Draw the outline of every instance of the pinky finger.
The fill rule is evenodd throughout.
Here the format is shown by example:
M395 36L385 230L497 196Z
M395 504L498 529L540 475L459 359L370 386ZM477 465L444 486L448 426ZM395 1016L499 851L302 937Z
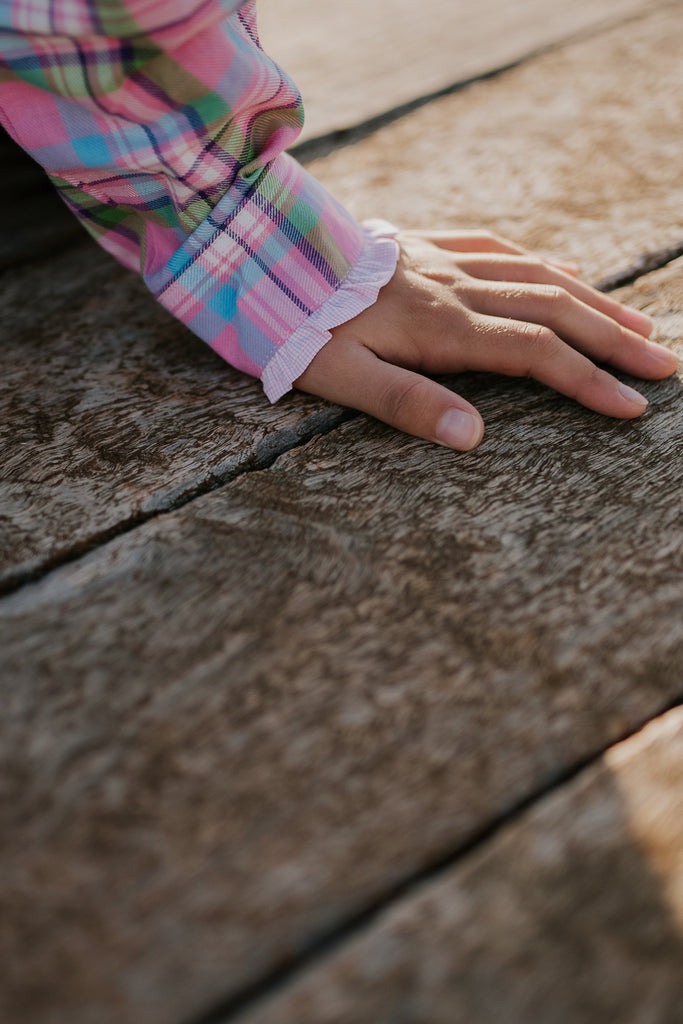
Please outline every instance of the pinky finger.
M486 230L463 231L434 230L430 231L406 231L401 234L417 236L443 249L454 252L468 252L499 253L524 256L529 255L528 251L521 247Z
M485 230L468 232L440 230L414 232L408 231L402 233L408 235L417 235L445 250L462 253L496 253L534 257L533 253L518 245ZM548 258L544 262L574 277L579 277L579 269L575 264Z
M579 269L575 264L549 259L545 261L550 265L576 278L579 278Z

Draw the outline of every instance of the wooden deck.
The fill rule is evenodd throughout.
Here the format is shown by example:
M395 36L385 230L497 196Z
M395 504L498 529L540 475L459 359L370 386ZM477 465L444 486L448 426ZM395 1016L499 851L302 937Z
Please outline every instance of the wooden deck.
M640 422L608 421L535 383L470 373L451 383L483 413L488 435L478 451L460 455L400 434L368 418L297 393L270 407L257 384L231 369L155 304L143 286L84 237L19 152L3 140L1 173L19 198L0 241L1 330L0 645L0 1020L20 1024L674 1024L683 1022L683 392L681 378L637 384L651 404ZM584 274L655 317L658 339L683 353L683 13L681 3L604 0L569 5L429 2L380 2L319 5L305 32L295 31L308 0L264 1L264 37L301 83L311 111L304 152L312 170L359 216L380 215L405 226L490 227L529 246L579 262Z

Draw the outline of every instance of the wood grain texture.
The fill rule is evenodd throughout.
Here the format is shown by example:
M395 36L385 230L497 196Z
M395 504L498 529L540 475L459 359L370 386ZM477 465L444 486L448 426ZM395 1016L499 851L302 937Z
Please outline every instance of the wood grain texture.
M246 467L265 461L316 431L340 420L340 409L300 393L273 407L264 397L259 383L235 371L154 302L142 283L87 241L51 259L5 272L0 280L3 309L0 390L0 521L0 583L11 583L13 579L97 541L113 529L118 529Z
M142 285L85 241L82 247L36 265L5 272L0 280L3 315L0 354L0 515L3 521L0 581L35 570L193 492L338 420L339 411L307 397L291 395L271 408L256 383L235 372L156 306ZM621 268L642 252L681 238L683 140L679 128L683 110L682 18L675 12L667 12L533 62L530 66L437 104L315 166L316 172L360 215L383 215L407 225L493 226L530 245L574 257L595 278Z
M479 451L461 456L360 419L283 456L267 471L252 473L132 532L0 602L3 875L0 879L1 957L13 970L0 996L7 1020L22 1008L38 1022L183 1021L255 983L411 877L456 851L516 806L680 697L683 657L682 386L679 379L643 385L651 407L640 423L605 420L535 384L470 375L457 384L488 421L488 439ZM671 265L627 295L659 310L662 341L681 330L681 265Z
M649 724L643 732L611 749L599 763L524 814L473 855L400 902L339 953L260 1009L237 1018L241 1024L356 1024L360 1021L409 1024L530 1024L604 1024L608 1019L633 1024L649 1021L678 1024L683 998L683 716L680 708Z
M128 533L0 602L0 825L3 871L0 877L0 1017L46 1024L178 1024L270 976L334 930L459 849L514 808L681 696L683 528L681 506L683 421L680 379L641 385L652 405L640 423L606 421L532 383L469 375L450 382L483 411L489 435L482 449L464 457L403 436L362 418ZM7 494L8 566L34 566L174 502L245 463L287 448L328 415L325 405L298 396L270 411L256 385L233 373L153 304L140 284L86 244L64 257L2 275L9 337L1 387L8 413L0 451L14 482ZM469 128L503 108L525 131L507 133L512 174L485 179L484 129L463 154L475 223L502 215L505 229L534 244L588 254L588 270L600 274L677 233L681 181L666 161L651 171L654 152L678 160L679 20L659 16L534 63L534 67L438 105L442 142L456 110ZM446 173L435 148L423 148L424 112L376 137L376 152L394 177L372 181L368 142L319 166L352 198L354 181L406 211L407 143L424 175L409 213L438 213ZM655 314L661 339L680 348L683 290L680 260L622 293ZM539 114L543 90L562 94L572 117ZM662 947L679 955L672 932L662 926Z
M417 5L411 0L348 0L342 6L333 0L262 0L259 10L262 40L266 49L290 72L302 92L307 116L303 138L350 126L418 97L510 63L579 32L590 30L660 5L639 0L575 0L571 3L550 5L539 0L518 0L513 4L495 0L481 0L475 5L462 0L428 0Z
M588 278L600 278L631 263L642 252L683 241L683 188L680 126L683 121L683 12L679 6L543 56L492 81L479 83L463 92L437 101L351 147L311 164L310 168L357 217L382 216L403 227L490 228L533 248L574 259Z

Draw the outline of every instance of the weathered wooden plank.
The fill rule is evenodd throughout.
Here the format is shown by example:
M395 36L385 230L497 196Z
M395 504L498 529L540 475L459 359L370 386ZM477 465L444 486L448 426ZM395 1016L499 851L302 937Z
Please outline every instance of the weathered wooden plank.
M83 248L38 265L5 272L0 280L3 310L0 379L3 548L1 555L5 580L39 567L196 489L267 451L279 450L320 423L327 406L299 395L289 397L272 410L261 394L260 386L235 373L155 306L144 287L85 242ZM681 239L683 141L679 129L683 91L681 17L673 11L538 60L496 82L484 84L420 112L367 141L315 165L316 172L360 215L384 215L408 226L423 223L496 227L535 246L576 257L589 275L601 276L627 263L644 250Z
M421 96L506 65L579 32L595 30L607 23L662 5L641 0L576 0L572 3L548 5L541 0L518 0L513 4L490 0L472 4L462 0L428 0L417 5L413 0L348 0L342 6L334 0L262 0L260 7L261 36L265 47L293 76L303 94L306 111L305 138L358 123Z
M267 471L252 473L130 533L0 602L3 872L0 881L1 957L13 970L0 996L7 1020L23 1012L36 1022L181 1021L252 984L413 875L454 852L519 803L680 697L683 654L682 381L644 384L651 408L640 422L618 422L599 417L531 382L507 382L480 375L461 378L458 385L489 421L488 439L478 451L462 456L359 420L283 456ZM664 339L680 331L683 300L680 264L660 271L630 295L658 302Z
M678 153L683 115L683 18L680 5L632 25L539 58L492 81L479 83L464 92L437 101L353 146L309 166L358 217L383 216L401 226L489 227L532 247L561 254L576 260L588 277L599 277L630 262L642 251L683 241L683 184Z
M629 1024L645 1021L677 1022L683 1003L683 715L680 707L650 724L643 732L611 749L601 761L545 799L473 855L390 910L348 946L267 1005L237 1018L241 1024L355 1024L359 1021L443 1024L498 1023L599 1024L612 1019Z
M435 0L416 6L412 0L382 0L370 6L355 1L341 7L332 0L318 0L312 18L310 0L291 0L287 3L262 0L260 18L266 47L293 75L306 95L306 124L302 139L353 124L429 92L508 63L574 33L627 17L643 9L643 0L580 0L570 5L558 5L550 9L539 0L501 6L499 0L490 0L475 7L460 0ZM0 162L4 189L10 189L14 202L4 208L0 252L0 268L60 249L79 236L79 225L55 196L44 188L47 180L36 164L11 142L0 127ZM20 202L29 187L36 190L31 203ZM395 54L405 54L398 62Z
M3 308L0 392L1 535L0 546L0 582L7 582L99 539L107 532L171 504L244 466L258 463L340 418L338 408L299 394L273 408L263 396L260 384L233 370L154 302L142 283L87 241L55 258L5 272L0 280Z
M332 0L319 0L312 18L309 0L290 0L286 3L265 0L261 5L262 34L267 48L293 75L306 96L306 124L302 139L354 124L430 92L506 64L581 31L588 31L658 5L643 6L643 0L586 0L550 8L540 0L504 5L495 0L473 6L460 0L434 0L418 6L411 0L382 0L370 6L355 1L341 7ZM0 267L59 249L79 236L78 225L63 205L43 187L47 181L37 165L11 142L0 127L0 160L4 188L10 188L15 203L5 208L0 246ZM41 192L30 204L18 202L29 186Z

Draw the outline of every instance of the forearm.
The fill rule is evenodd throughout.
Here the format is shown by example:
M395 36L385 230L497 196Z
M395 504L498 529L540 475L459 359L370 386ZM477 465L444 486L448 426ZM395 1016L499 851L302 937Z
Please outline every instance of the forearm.
M138 270L161 302L234 365L263 379L272 400L287 389L330 336L326 331L370 305L395 268L396 246L359 226L308 173L283 152L299 135L303 118L300 97L289 77L259 48L253 4L183 2L73 3L48 5L52 17L37 18L24 0L5 1L0 48L0 118L17 140L45 167L71 208L97 240L125 265Z

